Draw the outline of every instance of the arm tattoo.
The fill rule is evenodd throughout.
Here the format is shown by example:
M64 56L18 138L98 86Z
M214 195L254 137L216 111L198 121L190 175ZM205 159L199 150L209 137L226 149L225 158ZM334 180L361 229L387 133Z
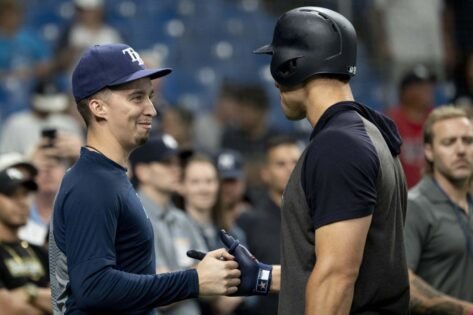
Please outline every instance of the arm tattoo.
M447 300L445 295L430 286L417 276L414 276L411 282L411 295L410 308L413 315L417 314L438 315L463 315L463 307L455 302L456 301Z

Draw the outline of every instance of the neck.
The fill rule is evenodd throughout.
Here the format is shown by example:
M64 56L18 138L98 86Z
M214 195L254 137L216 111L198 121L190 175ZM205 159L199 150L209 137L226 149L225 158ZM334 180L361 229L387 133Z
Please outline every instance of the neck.
M131 150L126 149L121 145L113 138L106 139L105 137L93 133L89 131L87 134L86 148L88 146L89 150L95 151L102 154L111 160L124 167L126 167L128 163L128 157Z
M0 241L7 242L14 242L19 240L18 233L18 229L16 229L3 225L5 224L0 223Z
M328 108L337 103L343 101L353 101L354 99L351 89L348 83L345 83L337 80L329 79L319 78L309 81L304 87L306 94L306 102L305 106L307 111L307 118L312 126L313 127L315 126L322 115Z
M280 209L281 207L282 203L281 196L282 198L282 193L278 192L279 191L271 190L273 191L269 191L269 197Z
M35 201L38 213L40 215L44 222L49 222L52 212L53 205L55 196L55 194L45 193L38 193L36 196Z
M165 193L158 190L151 186L145 185L144 185L139 188L143 193L148 198L162 208L166 207L171 201L171 196L169 193Z
M201 225L205 225L210 223L212 220L211 221L210 211L206 211L190 206L186 205L186 210L189 215L197 222Z
M436 171L434 171L434 177L437 182L442 189L447 195L451 201L458 205L463 209L468 210L468 205L467 196L469 189L468 179L463 180L455 182L448 179L444 176L440 174Z

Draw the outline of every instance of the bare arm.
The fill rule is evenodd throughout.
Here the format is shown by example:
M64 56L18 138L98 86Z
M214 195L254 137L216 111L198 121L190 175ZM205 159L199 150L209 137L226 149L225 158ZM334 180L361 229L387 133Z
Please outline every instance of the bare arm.
M280 291L281 273L281 266L279 265L273 265L272 274L272 278L271 282L270 291L272 293L277 293Z
M52 314L52 307L51 292L50 288L38 288L38 295L35 301L32 303L34 306L39 308L48 314Z
M325 314L342 315L349 314L352 302L354 291L354 286L357 279L363 255L366 239L371 221L372 215L361 218L337 222L322 227L316 230L315 235L316 240L315 249L317 260L306 287L306 300L305 315Z
M411 270L409 270L410 294L411 301L410 302L410 309L415 314L424 314L447 315L470 315L473 311L473 304L450 297L436 290L418 276Z
M27 303L27 295L23 287L18 289L12 290L0 289L0 304L1 314L8 315L42 315L45 313L40 309Z

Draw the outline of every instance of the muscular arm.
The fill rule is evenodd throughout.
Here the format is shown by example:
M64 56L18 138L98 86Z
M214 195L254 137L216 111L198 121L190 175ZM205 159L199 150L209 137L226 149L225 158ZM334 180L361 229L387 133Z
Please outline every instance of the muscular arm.
M280 289L281 275L281 266L279 265L273 265L272 274L272 279L270 288L270 292L273 293L279 293Z
M450 297L436 290L418 276L411 270L409 270L409 276L411 297L410 308L413 314L445 315L470 315L473 310L473 304Z
M306 302L305 315L331 314L335 315L344 314L349 314L352 302L354 291L354 286L357 278L363 255L368 230L371 223L372 215L361 218L341 221L323 226L316 230L315 235L316 242L315 249L317 260L306 287Z

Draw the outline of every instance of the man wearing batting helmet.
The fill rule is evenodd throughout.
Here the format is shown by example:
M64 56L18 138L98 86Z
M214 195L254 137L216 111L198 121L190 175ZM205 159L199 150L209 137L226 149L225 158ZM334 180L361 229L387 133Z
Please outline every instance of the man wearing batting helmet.
M153 94L151 80L170 74L171 69L145 69L138 53L129 46L121 44L110 44L93 46L83 54L72 75L73 94L81 114L87 126L87 145L82 148L79 160L65 175L55 202L50 237L51 284L54 314L153 314L153 308L200 295L230 294L236 292L240 273L232 256L222 248L209 253L194 269L157 275L153 242L153 231L150 220L126 174L127 159L131 151L147 140L156 111L151 101Z
M280 17L275 28L272 42L254 52L271 55L271 73L280 92L282 107L287 118L293 120L307 118L313 127L310 142L296 165L283 195L282 210L282 255L279 310L279 315L300 314L408 314L409 286L403 239L403 228L406 206L406 185L399 159L401 140L393 122L379 113L354 101L349 81L356 72L356 33L351 23L339 13L320 7L302 7L287 12Z

